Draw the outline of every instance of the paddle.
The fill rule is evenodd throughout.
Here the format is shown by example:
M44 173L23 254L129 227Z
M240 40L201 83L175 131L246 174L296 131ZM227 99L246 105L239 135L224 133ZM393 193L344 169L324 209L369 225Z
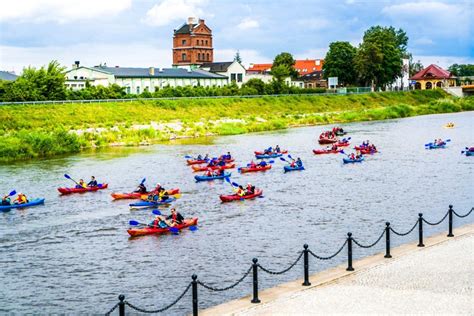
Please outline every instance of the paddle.
M174 235L178 235L179 233L179 229L175 227L169 227L168 230Z
M79 185L78 182L71 178L68 174L64 174L64 177L71 180L77 184Z
M11 191L8 195L8 196L12 196L16 194L17 193L16 190Z
M146 179L147 178L143 178L140 184L143 185L145 183Z
M191 231L195 231L198 230L197 226L189 226L189 230Z
M144 226L148 226L148 224L142 223L139 222L134 220L130 220L129 223L130 226L140 226L140 225Z
M157 209L153 210L152 209L152 214L160 216L161 215L163 214Z
M187 155L185 156L184 157L184 158L188 159L192 159L194 158L188 155Z

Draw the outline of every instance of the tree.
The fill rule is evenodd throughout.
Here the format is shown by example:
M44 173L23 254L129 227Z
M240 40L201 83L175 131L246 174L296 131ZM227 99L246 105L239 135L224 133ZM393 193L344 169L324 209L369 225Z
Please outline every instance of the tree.
M413 76L424 68L424 67L419 59L417 62L413 62L413 58L412 54L408 54L409 60L409 76L411 77Z
M354 58L357 52L356 48L352 46L349 42L334 42L330 44L328 53L326 55L323 66L323 74L324 78L334 77L338 77L338 82L343 85L354 84L356 80L356 74L354 66Z
M396 30L392 27L386 27L376 26L368 29L364 34L363 41L358 50L354 59L355 63L355 67L361 82L366 85L373 83L378 87L384 87L393 81L402 74L402 68L403 64L402 59L406 55L406 49L408 38L405 32L401 29Z
M255 78L251 78L253 79L249 79L246 83L242 85L242 88L250 88L255 90L257 95L263 95L265 92L265 84L261 79Z
M242 61L239 50L238 49L235 55L234 60L235 61L239 63L242 63Z
M282 52L276 56L273 62L271 70L271 74L276 81L282 82L285 78L289 77L295 78L298 76L298 72L294 69L295 61L292 55L286 52Z
M449 65L448 69L454 76L458 76L462 77L467 76L474 76L474 64L454 64L450 66Z

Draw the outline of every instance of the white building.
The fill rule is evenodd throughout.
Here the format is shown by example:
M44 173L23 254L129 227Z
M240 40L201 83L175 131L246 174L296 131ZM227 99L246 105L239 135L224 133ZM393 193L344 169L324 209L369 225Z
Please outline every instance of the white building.
M153 92L164 87L191 86L201 86L205 87L216 86L221 87L228 84L228 77L200 69L194 70L190 70L179 68L156 68L152 67L146 68L133 68L97 66L89 67L80 66L78 61L71 70L66 71L66 86L74 90L79 90L85 88L86 81L95 86L101 85L107 87L108 85L115 84L125 88L126 92L132 94L139 94L145 91Z
M231 62L219 62L205 63L200 66L200 69L208 71L217 74L222 75L228 77L228 83L235 82L240 88L245 81L246 83L246 70L243 65L236 61Z

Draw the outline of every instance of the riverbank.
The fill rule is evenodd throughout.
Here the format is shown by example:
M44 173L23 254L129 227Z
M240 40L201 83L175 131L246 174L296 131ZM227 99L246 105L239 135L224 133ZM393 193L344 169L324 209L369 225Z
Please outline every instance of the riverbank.
M299 126L389 119L419 115L474 110L474 98L454 99L441 89L426 91L374 93L360 95L322 96L298 96L266 97L249 99L230 98L222 99L191 99L140 101L125 103L119 103L32 105L8 105L0 107L0 162L51 156L79 152L85 149L109 146L128 146L147 145L179 138L218 135L232 135L252 132L267 131Z
M354 262L355 272L346 271L346 264L311 276L310 281L313 285L306 287L301 286L303 279L291 282L260 292L259 297L262 303L252 305L250 296L223 304L200 312L199 315L267 315L362 314L472 314L473 293L472 288L472 277L474 273L472 251L474 244L474 225L472 224L455 229L455 238L446 238L446 232L424 239L425 248L416 247L417 243L408 244L392 249L392 259L385 259L381 253Z

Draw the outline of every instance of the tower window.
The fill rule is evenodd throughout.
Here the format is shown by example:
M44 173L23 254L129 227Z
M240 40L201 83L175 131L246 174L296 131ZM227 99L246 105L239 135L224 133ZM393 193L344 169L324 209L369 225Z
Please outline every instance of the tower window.
M201 53L198 53L198 60L201 60Z
M186 59L186 53L183 53L182 56L182 61L185 61Z
M207 54L207 60L209 61L210 60L210 56L208 52Z
M205 44L208 45L208 40L207 41L206 39Z
M184 38L182 41L182 45L186 45L186 40Z

